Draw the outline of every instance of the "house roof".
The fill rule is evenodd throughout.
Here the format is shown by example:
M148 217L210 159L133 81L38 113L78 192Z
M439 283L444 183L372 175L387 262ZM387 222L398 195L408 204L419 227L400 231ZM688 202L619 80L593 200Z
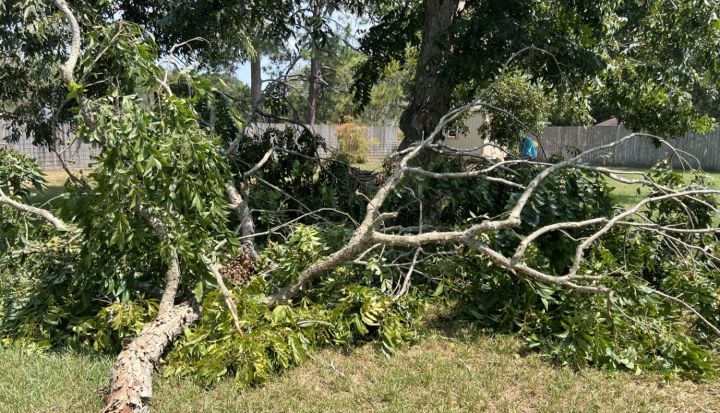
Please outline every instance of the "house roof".
M617 118L613 117L610 118L594 125L595 126L618 126L621 124L620 123Z

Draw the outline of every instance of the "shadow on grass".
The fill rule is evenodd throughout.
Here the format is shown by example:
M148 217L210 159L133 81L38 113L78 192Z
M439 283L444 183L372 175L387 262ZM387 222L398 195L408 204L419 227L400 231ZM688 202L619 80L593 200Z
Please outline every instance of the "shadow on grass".
M436 335L468 344L475 342L483 338L502 336L516 336L514 331L487 323L472 317L464 308L471 304L459 302L434 309L434 314L426 318L424 325L430 335Z
M61 184L60 186L49 186L44 190L40 192L34 191L28 198L28 202L33 205L41 207L49 206L50 208L57 206L57 202L60 197L64 192L64 188Z

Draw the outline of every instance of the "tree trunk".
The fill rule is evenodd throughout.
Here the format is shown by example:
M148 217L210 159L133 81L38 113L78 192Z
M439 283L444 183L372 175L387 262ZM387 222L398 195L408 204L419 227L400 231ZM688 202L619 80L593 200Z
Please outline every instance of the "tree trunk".
M251 77L251 106L253 111L258 110L262 96L262 81L261 74L262 76L261 60L261 56L260 52L256 50L258 56L250 61Z
M141 332L119 355L112 373L112 380L109 398L103 412L108 413L124 413L147 412L149 408L147 403L152 396L152 376L155 365L162 355L165 349L183 330L187 326L195 322L199 317L198 311L189 304L185 303L173 307L164 313L160 313L154 321L145 326Z
M412 96L408 106L403 113L400 120L400 127L404 134L404 138L399 149L404 149L431 133L440 119L450 108L450 99L455 85L450 81L441 72L449 54L448 45L443 42L445 34L452 23L458 11L459 0L424 0L424 21L422 41Z
M306 119L306 123L309 125L315 124L316 118L317 101L318 95L318 90L319 64L317 58L313 56L310 63L309 89L308 92L308 107Z
M226 186L226 190L231 208L235 210L241 225L241 236L245 238L241 242L245 247L250 257L254 260L258 259L259 255L255 247L254 241L252 237L255 233L255 229L248 202L249 198L249 191L247 187L247 183L243 184L246 186L242 189L242 196L233 182L229 182Z
M208 123L208 127L211 131L216 132L217 112L216 108L214 104L212 104L209 109Z

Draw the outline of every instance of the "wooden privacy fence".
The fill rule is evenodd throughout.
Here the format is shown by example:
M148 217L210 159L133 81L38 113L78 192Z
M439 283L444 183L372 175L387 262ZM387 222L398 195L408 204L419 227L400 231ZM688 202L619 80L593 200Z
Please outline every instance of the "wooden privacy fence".
M396 150L400 143L402 134L397 126L367 126L365 137L367 140L370 151L369 160L374 161L381 161ZM329 150L337 149L339 144L336 125L317 124L308 126L313 132L323 137ZM248 131L252 134L259 135L266 130L272 128L283 130L287 128L300 129L301 126L289 124L267 123L254 124Z
M547 127L543 130L542 147L538 154L540 159L545 160L553 155L561 155L566 158L585 150L613 142L631 133L622 126L594 126L589 128L579 127ZM674 167L682 167L681 163L677 156L667 146L655 147L651 139L644 137L636 137L608 150L602 150L588 156L586 160L598 165L618 166L644 168L652 166L663 160L672 160ZM717 129L708 134L689 134L681 138L668 140L690 164L694 168L700 166L705 170L720 171L720 130Z
M71 169L86 169L91 166L95 157L100 154L100 149L87 144L80 144L76 142L71 131L64 129L57 133L58 141L63 143L58 146L58 151ZM40 167L46 170L54 170L63 168L57 156L46 148L33 145L32 139L22 138L17 143L9 143L10 131L8 125L0 121L0 147L7 147L27 155L35 159ZM388 155L396 150L400 142L400 133L398 128L394 126L367 126L366 136L370 150L369 160L376 161L381 161ZM311 125L310 129L324 138L329 151L338 148L338 136L334 125ZM288 127L298 129L298 125L260 123L253 126L248 132L257 135L270 128L284 129Z
M86 144L81 144L75 140L72 132L67 127L63 127L55 134L58 141L58 152L70 169L88 169L93 162L94 157L100 153L99 148ZM35 159L39 166L46 170L52 170L61 169L62 167L57 155L51 152L48 148L34 145L31 138L22 137L17 142L11 143L9 141L11 134L9 125L0 120L0 148L5 147L27 155Z
M539 152L539 158L544 161L556 154L566 158L581 151L616 141L631 132L620 126L597 126L588 128L580 127L548 127L543 130L542 148ZM681 166L678 158L666 147L656 148L650 139L641 137L626 142L609 150L599 151L589 156L586 160L595 164L602 165L643 168L651 166L664 159L671 159L676 168ZM677 149L692 155L684 157L695 167L699 164L704 170L720 171L720 129L707 134L689 134L683 138L669 140ZM380 161L397 149L402 135L396 126L368 126L366 136L370 149L369 160ZM61 143L59 150L70 168L88 168L99 153L99 149L86 144L81 145L74 141L72 133L66 130L58 132ZM61 165L56 156L46 148L32 145L32 140L22 139L16 143L9 143L5 140L10 134L8 126L0 122L0 147L5 146L33 157L41 167L47 170L60 169ZM324 138L329 149L336 149L339 143L335 125L313 125L309 128ZM300 126L284 124L256 124L248 132L258 135L269 128L285 129L289 127L296 129Z

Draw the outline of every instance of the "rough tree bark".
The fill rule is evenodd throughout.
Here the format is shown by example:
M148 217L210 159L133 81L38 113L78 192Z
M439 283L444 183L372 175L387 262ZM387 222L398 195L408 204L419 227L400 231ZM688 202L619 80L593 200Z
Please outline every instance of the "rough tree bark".
M200 317L198 311L187 302L173 307L144 327L141 332L119 355L112 373L112 385L107 404L102 412L109 413L133 413L150 411L147 402L152 396L152 377L155 364L158 362L166 347L182 332L184 327L193 323Z
M233 182L229 182L226 186L226 190L231 208L235 210L241 225L241 233L243 237L242 243L253 260L257 260L259 256L252 237L255 233L254 223L251 216L249 206L247 201L249 196L249 191L246 184L243 190L243 195L241 196Z
M438 123L442 116L450 109L453 84L440 72L449 54L448 46L443 42L445 34L451 25L457 13L459 5L459 0L425 0L423 4L424 10L424 21L421 46L413 90L409 104L402 114L400 121L400 127L404 134L404 138L400 145L400 150L407 148L413 143L421 140L429 135Z
M260 53L256 48L257 54L256 58L250 60L251 76L251 106L253 111L258 111L262 97L261 61L261 57Z
M319 65L317 58L313 56L310 63L309 87L308 92L308 108L306 118L306 122L309 126L315 124L316 116L318 93L318 89Z

